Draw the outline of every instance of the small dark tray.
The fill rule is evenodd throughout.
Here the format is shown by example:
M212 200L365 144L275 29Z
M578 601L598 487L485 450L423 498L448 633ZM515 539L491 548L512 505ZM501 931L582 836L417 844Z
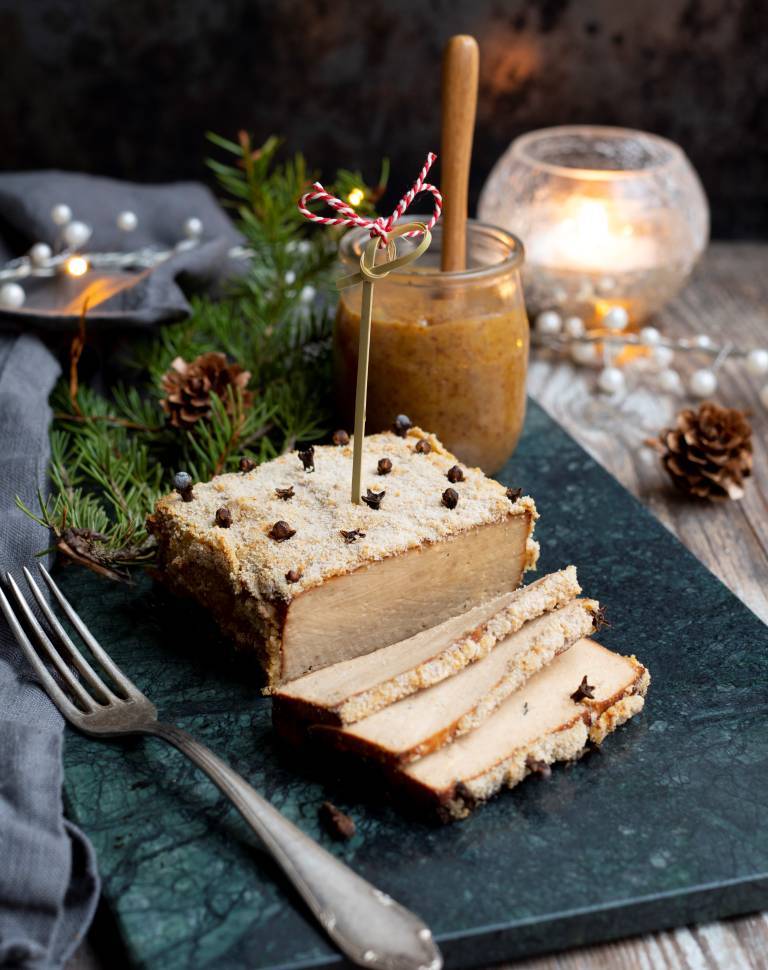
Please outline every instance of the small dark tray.
M317 825L317 808L324 798L335 800L355 816L359 832L349 844L328 846L368 879L422 915L434 930L450 967L482 965L524 955L749 911L768 906L768 629L539 408L531 405L521 446L499 478L534 495L542 517L536 530L543 550L538 574L575 562L586 593L605 602L612 625L600 638L607 646L640 657L654 677L644 713L607 740L602 751L502 795L465 822L439 829L404 819L390 807L355 803L332 781L322 783L297 771L275 746L269 724L269 703L255 694L253 667L226 649L204 615L143 582L135 589L115 586L76 569L59 571L63 588L116 659L157 704L162 717L179 723L222 755L287 815L313 836L327 841ZM99 856L106 902L115 916L130 957L139 966L160 970L313 967L341 962L236 814L209 782L176 752L159 741L97 742L69 732L66 747L66 798L69 814L92 838Z

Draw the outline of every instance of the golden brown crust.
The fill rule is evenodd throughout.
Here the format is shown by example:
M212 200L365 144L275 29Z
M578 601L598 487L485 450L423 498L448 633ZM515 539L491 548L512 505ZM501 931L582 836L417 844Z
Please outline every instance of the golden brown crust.
M405 439L389 433L368 437L365 444L363 485L387 492L379 511L349 502L352 447L316 446L313 472L306 471L295 453L283 455L246 473L227 474L193 486L194 500L185 503L176 492L161 498L147 525L158 541L160 567L170 588L192 596L213 612L220 625L238 644L258 652L272 684L282 677L281 647L287 606L306 591L380 561L457 536L481 526L523 515L528 523L527 568L534 567L539 547L530 537L537 514L532 499L524 497L511 504L502 485L485 477L479 469L466 469L457 509L449 510L441 502L447 471L457 461L434 437L414 428ZM269 537L275 521L286 521L296 533L285 542ZM225 506L233 516L230 528L216 526L216 510ZM378 460L384 456L392 461L392 471L384 479L377 473ZM426 437L432 449L428 454L415 453L415 442ZM354 542L346 542L341 530L362 533ZM285 501L277 490L292 489L294 493Z

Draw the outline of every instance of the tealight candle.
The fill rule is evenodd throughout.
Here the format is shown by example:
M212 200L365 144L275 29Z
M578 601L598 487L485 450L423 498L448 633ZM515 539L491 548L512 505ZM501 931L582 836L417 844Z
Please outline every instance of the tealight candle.
M526 300L531 313L554 309L584 318L588 323L601 323L611 308L622 307L634 325L661 307L682 286L707 242L709 227L708 207L699 181L683 152L673 143L654 135L618 128L571 126L536 131L517 139L495 166L481 194L479 216L515 232L526 246L525 274Z

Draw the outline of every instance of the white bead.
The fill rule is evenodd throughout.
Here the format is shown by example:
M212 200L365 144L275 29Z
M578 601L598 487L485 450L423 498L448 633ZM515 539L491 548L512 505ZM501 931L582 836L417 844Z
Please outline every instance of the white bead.
M136 215L133 211L126 210L118 214L116 222L118 228L123 231L128 232L134 231L138 225L138 220Z
M285 244L285 252L290 254L296 251L299 243L295 240L291 240Z
M535 330L540 335L553 336L560 333L562 325L562 319L559 313L552 310L539 313L535 321Z
M660 369L668 369L674 358L674 352L672 348L664 346L655 346L652 351L651 358L654 364Z
M316 288L311 285L305 285L300 292L300 301L305 304L311 304L315 300L316 294Z
M69 248L78 249L87 243L91 236L92 232L91 227L85 223L80 221L72 221L65 226L63 230L63 238Z
M288 270L285 274L284 279L286 284L290 286L295 282L296 278L296 273L292 270Z
M641 329L640 334L639 334L641 343L649 346L658 344L661 338L661 335L658 329L654 327L649 326Z
M0 287L0 308L7 310L12 310L20 308L25 303L25 291L19 284L11 282L5 284Z
M761 390L759 395L762 404L768 409L768 383Z
M56 225L63 226L70 222L72 218L72 210L67 204L56 204L51 211L51 219Z
M623 372L618 368L609 366L603 369L598 377L598 386L601 391L608 394L615 394L621 392L625 387L625 380Z
M564 322L563 329L568 336L572 338L580 338L585 334L586 330L585 324L581 318L576 316L570 316Z
M40 242L33 245L29 251L29 258L34 265L39 267L45 264L52 256L52 249L47 243Z
M747 371L754 376L761 376L768 373L768 350L764 349L754 349L747 355L746 362Z
M576 363L585 365L594 364L597 359L597 353L595 345L590 342L576 342L571 348L571 357Z
M190 239L199 239L203 233L203 221L196 217L190 217L185 222L183 228L185 236Z
M627 326L629 322L629 316L625 308L621 306L615 306L606 312L601 322L604 327L613 330L624 330Z
M682 380L678 371L671 369L666 369L659 372L658 379L660 388L665 392L671 394L676 394L681 393L683 389Z
M597 289L600 294L605 295L609 294L615 290L616 282L614 278L607 276L600 279L597 284Z
M693 395L700 398L707 397L714 393L717 387L717 378L714 372L708 369L701 369L694 372L690 381L690 390Z
M312 246L309 240L300 240L297 245L297 249L299 253L306 255L311 251Z
M704 349L708 349L712 347L713 341L708 335L703 334L697 336L694 340L694 344L697 348Z

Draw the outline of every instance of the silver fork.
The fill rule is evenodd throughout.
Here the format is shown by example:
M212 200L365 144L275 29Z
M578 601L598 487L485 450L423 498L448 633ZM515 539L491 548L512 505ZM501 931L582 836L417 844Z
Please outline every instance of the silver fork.
M354 964L385 970L440 970L443 961L429 929L418 917L361 878L290 822L212 751L175 726L158 721L155 707L113 662L66 599L44 567L39 568L53 596L97 662L117 687L113 689L105 683L68 636L28 569L24 568L25 578L54 639L58 638L79 678L39 622L10 573L5 577L17 607L17 613L0 587L0 606L18 643L52 701L71 724L88 735L103 737L131 734L150 735L164 739L186 755L228 796L287 876L334 943ZM58 682L33 646L18 617L23 617L42 654L59 676Z

